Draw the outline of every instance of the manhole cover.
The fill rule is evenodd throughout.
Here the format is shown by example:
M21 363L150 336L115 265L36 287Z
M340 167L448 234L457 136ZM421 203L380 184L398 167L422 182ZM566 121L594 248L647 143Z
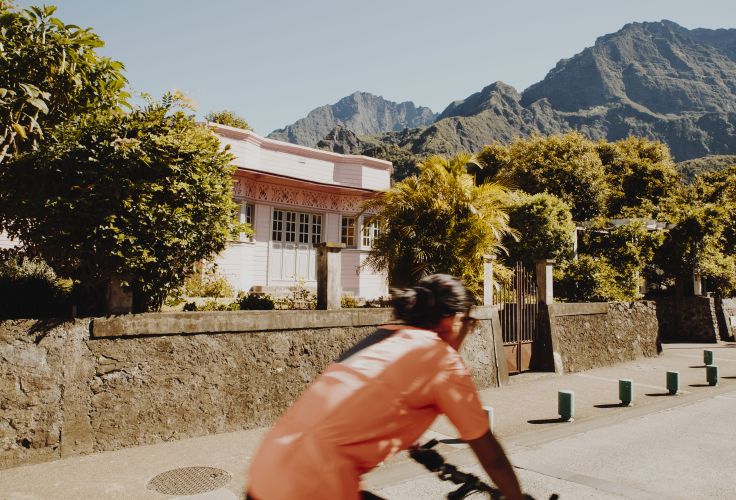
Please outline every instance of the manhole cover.
M148 482L147 488L163 494L172 495L192 495L204 493L218 489L228 484L231 479L231 475L226 471L221 469L210 467L185 467L167 471L157 475Z

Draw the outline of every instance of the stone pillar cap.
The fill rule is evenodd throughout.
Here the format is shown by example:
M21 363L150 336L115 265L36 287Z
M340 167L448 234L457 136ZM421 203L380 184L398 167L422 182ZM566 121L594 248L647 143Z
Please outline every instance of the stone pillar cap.
M556 263L556 259L539 259L534 262L538 263L553 264L555 264Z
M497 260L497 255L493 254L485 254L484 253L483 258L486 261L490 261Z

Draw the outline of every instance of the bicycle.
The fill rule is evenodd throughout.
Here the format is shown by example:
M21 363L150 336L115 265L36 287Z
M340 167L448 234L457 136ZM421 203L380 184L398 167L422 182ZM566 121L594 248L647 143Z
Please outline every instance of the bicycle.
M462 472L455 466L446 462L442 456L433 447L439 443L435 438L422 445L408 449L410 457L438 476L442 481L450 481L461 486L447 494L447 500L460 500L474 493L484 493L494 500L500 500L504 498L500 490L491 486L473 474ZM557 500L560 495L552 494L548 500ZM525 495L526 500L535 500L529 495Z

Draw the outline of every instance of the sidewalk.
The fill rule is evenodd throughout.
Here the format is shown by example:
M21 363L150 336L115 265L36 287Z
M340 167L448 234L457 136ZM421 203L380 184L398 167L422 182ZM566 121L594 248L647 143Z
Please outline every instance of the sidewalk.
M736 391L736 343L667 345L662 356L564 376L526 374L513 377L510 386L481 392L484 403L493 406L495 414L495 432L509 452L527 489L545 475L544 488L555 487L565 498L639 498L641 491L621 485L615 486L591 473L586 480L572 481L567 472L554 469L554 463L539 464L539 458L529 455L529 450L546 449L551 453L564 454L577 447L587 448L586 439L600 439L621 429L655 429L668 418L678 418L673 424L688 426L689 412L699 404L711 404L715 398ZM246 431L209 436L66 459L0 471L0 499L156 499L171 498L204 499L238 499L246 487L244 472L266 428ZM441 498L444 486L401 453L367 476L365 482L369 489L392 498ZM227 471L232 477L223 488L194 496L165 495L146 488L148 482L157 474L181 467L213 467ZM425 436L444 440L439 449L451 462L474 471L474 459L464 444L452 442L456 431L444 418L439 418ZM575 421L567 424L557 421L557 392L561 389L575 390ZM721 378L717 387L707 386L702 360L702 349L713 349ZM618 407L618 378L629 378L634 380L634 407ZM670 369L681 373L681 396L666 396L665 374ZM677 409L688 407L687 413Z

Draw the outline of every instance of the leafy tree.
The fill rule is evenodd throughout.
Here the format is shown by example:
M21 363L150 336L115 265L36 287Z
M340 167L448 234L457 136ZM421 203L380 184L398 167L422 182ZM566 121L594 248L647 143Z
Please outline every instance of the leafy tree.
M536 135L526 139L517 139L507 146L497 144L485 148L479 155L480 171L475 175L483 181L488 178L501 181L531 194L547 192L556 196L572 207L573 218L578 221L588 220L605 212L607 193L605 178L605 171L592 142L579 133L574 132L563 135L555 135L544 137Z
M0 170L0 226L48 261L61 276L72 278L88 302L81 304L87 312L98 313L101 308L99 290L114 276L126 277L134 293L134 309L138 311L158 309L168 293L180 285L195 261L210 258L223 249L234 228L234 205L231 195L232 154L221 148L219 140L213 133L176 108L178 99L168 94L163 100L128 114L118 113L98 117L77 127L65 127L58 135L55 142L37 151L19 157Z
M580 255L577 259L564 262L554 270L554 295L562 300L573 302L588 302L627 301L634 300L637 283L632 279L628 282L628 287L622 287L616 272L605 258L598 258L588 255Z
M636 137L630 137L616 142L599 141L595 147L605 169L609 188L608 211L609 216L644 217L654 217L660 210L660 202L681 187L681 181L668 147L662 142Z
M532 269L536 260L546 258L554 258L560 262L568 259L572 256L573 248L573 242L572 238L575 228L569 206L558 198L547 193L541 193L534 195L528 195L521 193L508 206L510 225L519 235L518 240L513 238L507 238L505 244L508 251L508 262L512 264L517 261L522 261L527 269Z
M510 154L510 147L499 143L495 143L490 145L485 146L482 151L478 154L478 163L475 165L469 165L469 172L475 175L477 183L482 183L493 179L507 169L510 168L512 161Z
M730 167L717 172L708 173L699 177L695 183L694 188L696 198L701 203L712 203L724 208L723 214L724 218L720 221L724 224L723 235L725 242L725 249L731 254L736 254L736 165Z
M251 130L251 128L246 120L241 117L234 112L229 110L221 110L223 111L211 112L204 117L206 121L220 124L246 130Z
M52 6L17 10L4 6L0 8L0 127L0 163L10 155L30 150L54 127L78 115L125 105L129 95L122 90L127 82L122 73L123 64L97 55L96 50L105 44L92 30L66 24L52 16L57 8Z
M733 212L726 207L710 203L696 204L684 207L674 228L670 230L664 243L656 254L656 261L663 273L663 279L673 279L679 292L689 293L693 274L698 273L707 279L716 293L727 296L736 292L736 259L733 248L727 245L726 230L726 222L733 221Z
M387 270L392 286L406 286L429 274L441 272L461 277L474 293L479 294L482 277L482 258L484 254L499 254L503 239L513 231L508 224L508 216L504 208L509 201L509 192L503 184L491 183L475 186L473 177L467 173L466 166L475 159L465 153L451 158L432 156L419 165L419 173L395 184L391 189L366 203L363 209L375 212L381 231L375 241L367 263L378 270Z
M603 259L611 266L615 276L615 281L620 289L619 296L624 297L628 300L636 300L638 293L638 277L643 276L651 277L655 270L653 263L655 254L665 239L665 233L661 231L651 231L646 228L646 219L632 219L623 224L614 224L606 218L599 218L592 221L581 234L580 243L580 250L590 256Z

